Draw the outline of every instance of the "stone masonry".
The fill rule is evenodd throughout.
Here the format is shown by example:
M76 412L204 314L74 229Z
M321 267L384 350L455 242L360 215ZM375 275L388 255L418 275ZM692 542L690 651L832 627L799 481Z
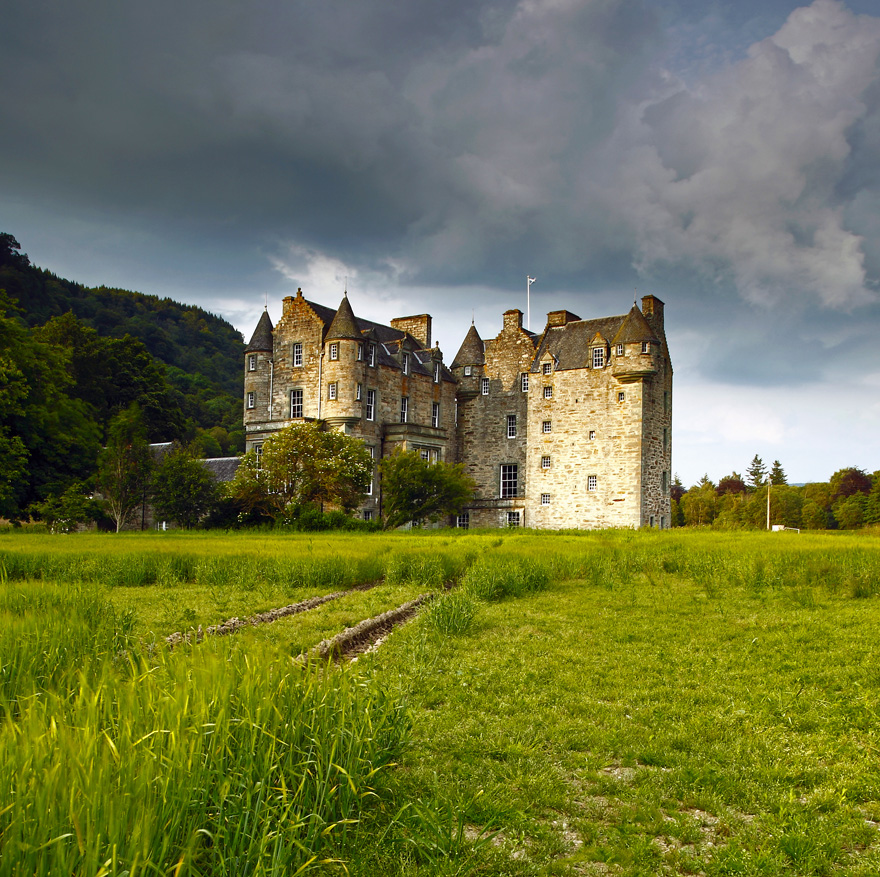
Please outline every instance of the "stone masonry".
M670 506L672 369L665 337L663 303L650 295L624 315L586 321L566 310L551 312L542 334L524 330L520 310L505 312L501 333L484 342L472 324L450 368L443 364L440 348L431 346L431 317L426 314L397 318L387 327L355 316L346 295L336 310L305 300L300 289L295 297L287 297L276 327L264 312L245 353L245 424L248 450L259 450L269 434L292 423L317 420L363 440L377 461L400 447L417 450L427 459L462 463L478 485L473 503L451 523L471 527L524 526L549 529L574 528L669 526ZM359 513L368 520L382 514L378 476Z

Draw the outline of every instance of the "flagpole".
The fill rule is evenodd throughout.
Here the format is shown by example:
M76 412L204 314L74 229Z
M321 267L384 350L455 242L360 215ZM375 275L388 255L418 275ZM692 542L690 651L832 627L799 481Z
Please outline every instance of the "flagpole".
M527 330L531 332L530 321L530 288L531 284L535 282L537 278L534 278L527 274Z

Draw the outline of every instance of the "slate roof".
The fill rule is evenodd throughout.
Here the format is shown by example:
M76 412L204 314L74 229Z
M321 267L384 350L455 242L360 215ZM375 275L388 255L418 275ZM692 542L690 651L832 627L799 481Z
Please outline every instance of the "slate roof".
M485 345L474 325L472 324L465 337L460 348L453 361L452 366L453 368L466 365L474 365L481 366L485 364Z
M356 319L346 293L335 314L327 332L325 340L350 339L362 340L362 333L356 323Z
M646 341L659 343L659 339L640 310L634 305L616 334L611 340L612 344L623 343L636 343Z
M233 478L241 462L242 457L226 457L222 458L212 458L200 460L201 464L212 474L217 482L228 482Z
M540 361L549 353L555 358L555 370L582 368L587 364L592 341L598 333L609 343L618 333L629 315L616 316L590 320L581 320L568 323L564 326L548 328L544 334L532 365L531 372L536 373L540 371Z
M267 310L264 310L251 339L245 350L246 352L261 351L272 351L273 347L273 326Z

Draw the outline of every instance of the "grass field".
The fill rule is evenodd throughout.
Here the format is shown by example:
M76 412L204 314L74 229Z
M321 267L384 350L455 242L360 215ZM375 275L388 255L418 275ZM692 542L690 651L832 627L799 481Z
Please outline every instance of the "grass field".
M729 534L678 531L565 534L442 532L321 536L149 534L58 537L0 534L0 874L200 874L505 875L656 874L880 874L880 539L855 535ZM429 590L439 595L417 619L396 631L375 651L336 668L306 667L294 658L319 640ZM169 652L162 639L172 631L213 624L333 591L349 593L304 614ZM382 580L370 591L350 588Z

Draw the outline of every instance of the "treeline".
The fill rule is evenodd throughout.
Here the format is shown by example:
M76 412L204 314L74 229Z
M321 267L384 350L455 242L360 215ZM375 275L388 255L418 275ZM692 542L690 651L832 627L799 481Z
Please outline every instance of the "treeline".
M23 519L41 504L94 480L100 448L106 443L110 421L134 405L140 410L149 441L176 441L191 444L204 456L218 457L243 451L244 441L241 412L243 342L238 332L224 321L196 308L120 290L88 289L33 267L13 236L0 233L0 504L0 518Z
M859 529L870 524L880 524L880 470L870 474L857 467L848 467L834 472L829 481L791 486L779 461L775 461L769 471L757 454L747 469L745 477L735 471L714 483L705 474L700 482L689 489L685 488L676 475L671 488L673 526L709 526L720 529L762 529L767 527L768 491L769 495L770 524L809 530Z

